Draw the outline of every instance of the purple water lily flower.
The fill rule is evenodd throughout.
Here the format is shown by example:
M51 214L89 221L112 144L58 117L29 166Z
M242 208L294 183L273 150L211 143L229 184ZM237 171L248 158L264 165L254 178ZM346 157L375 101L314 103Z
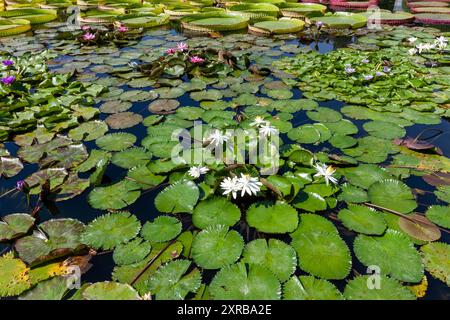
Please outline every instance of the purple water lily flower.
M14 62L11 60L3 60L2 63L3 65L8 67L14 65Z
M364 79L367 81L371 80L372 78L373 80L373 75L364 75Z
M6 76L8 77L1 78L0 81L2 83L5 85L9 86L10 85L16 80L16 77L14 76Z
M370 62L368 59L362 59L361 62L366 64Z
M16 182L16 190L22 191L24 189L25 185L26 185L24 180L20 180Z
M353 68L349 66L345 67L345 72L349 74L354 73L356 70Z
M321 21L317 21L316 23L316 27L319 28L321 28L323 26L323 22Z
M389 73L391 70L391 68L386 66L383 68L383 70L385 73Z
M376 74L376 76L382 76L385 74L383 72L377 71Z

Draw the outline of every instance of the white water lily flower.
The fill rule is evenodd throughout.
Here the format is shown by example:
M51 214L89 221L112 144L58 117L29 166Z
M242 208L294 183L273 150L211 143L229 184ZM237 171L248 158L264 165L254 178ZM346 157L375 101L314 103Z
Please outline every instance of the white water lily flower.
M251 125L249 126L255 127L259 127L263 125L268 124L268 121L264 120L264 118L260 116L256 116L253 122L249 124Z
M151 293L149 292L147 293L142 296L142 300L152 300Z
M202 175L208 172L210 168L198 166L193 166L195 167L191 167L188 171L188 173L191 177L195 178L199 178Z
M258 179L257 177L251 177L250 175L241 173L241 177L237 179L237 185L241 191L241 196L244 196L246 192L250 195L256 195L262 185L262 184Z
M323 176L327 185L331 182L334 184L338 184L338 180L332 176L335 172L337 170L332 167L333 166L328 166L325 164L316 164L314 166L317 171L317 172L314 176L314 177L318 177Z
M260 134L264 137L267 137L273 135L278 134L278 129L275 128L275 127L268 125L262 125L259 130Z
M428 50L426 44L421 43L416 46L417 49L419 54L423 52Z
M411 55L415 55L418 51L416 48L412 48L408 50L408 53Z
M223 144L229 140L229 136L227 134L223 134L220 130L214 130L214 132L209 135L209 136L205 139L210 141L210 145L214 146L215 147L223 145Z
M434 43L426 43L425 45L428 51L429 50L436 48L436 44Z
M223 190L223 195L227 195L231 193L234 199L236 199L237 195L237 192L241 190L240 186L238 184L238 179L237 177L229 178L231 177L226 177L221 183L220 185Z
M407 39L411 44L417 41L419 39L415 37L411 37Z
M440 49L438 50L442 50L447 47L448 41L445 37L441 36L437 38L436 37L435 45Z

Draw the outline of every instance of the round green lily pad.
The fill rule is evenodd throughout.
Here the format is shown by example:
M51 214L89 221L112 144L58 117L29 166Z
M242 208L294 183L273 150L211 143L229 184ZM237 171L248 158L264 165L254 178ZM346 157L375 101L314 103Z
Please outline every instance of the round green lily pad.
M347 228L356 232L371 235L379 235L383 234L387 226L381 214L375 210L371 208L361 205L349 205L347 209L343 209L339 211L338 217Z
M139 232L141 225L136 216L132 215L128 212L122 211L124 212L110 213L98 217L88 224L82 236L82 242L92 247L97 249L101 248L105 250L112 249L118 245L126 242L134 238Z
M239 208L229 200L226 198L221 197L219 198L217 197L206 200L200 202L195 208L193 212L192 221L195 226L201 229L205 229L206 227L220 224L231 227L237 223L241 217L241 213Z
M288 280L291 275L295 272L297 264L297 256L294 248L287 244L277 239L269 239L267 243L265 239L257 239L248 243L245 248L243 254L242 262L245 262L249 264L258 264L268 269L274 273L281 282Z
M249 207L246 215L246 219L249 225L250 226L255 228L259 231L267 233L285 233L294 231L297 227L299 220L297 210L285 202L278 202L274 203L256 203Z
M280 283L272 272L258 265L250 265L248 269L244 263L241 262L236 264L222 268L215 276L210 284L209 289L212 299L219 300L276 300L280 299L281 289Z
M407 287L403 286L399 282L384 275L376 276L379 280L379 287L375 287L376 283L372 280L370 275L364 275L362 276L358 276L348 282L345 288L344 293L345 298L351 300L414 300L416 299L414 295ZM369 286L368 284L373 285L374 287Z
M354 246L354 252L358 259L366 266L375 265L379 266L382 274L387 274L401 281L410 282L420 282L423 276L424 268L419 254L410 240L399 232L392 230L387 230L385 234L380 237L360 235L355 239Z
M174 239L181 232L182 228L181 222L177 218L168 216L159 216L152 221L154 222L148 222L142 227L141 234L144 239L151 242L165 242Z
M342 293L330 282L326 280L316 278L312 276L292 276L283 286L283 298L286 300L344 300Z
M132 146L136 142L137 138L133 134L121 132L119 133L111 133L97 139L96 142L97 146L104 150L111 151L120 151L128 148Z
M114 262L118 265L129 265L141 261L150 253L151 249L151 243L147 242L140 238L136 238L126 243L117 245L115 249L113 254L113 258Z
M240 257L244 246L244 242L240 234L235 231L229 231L227 226L216 225L205 229L196 235L192 244L192 256L197 265L206 269L218 269L222 267L236 262Z

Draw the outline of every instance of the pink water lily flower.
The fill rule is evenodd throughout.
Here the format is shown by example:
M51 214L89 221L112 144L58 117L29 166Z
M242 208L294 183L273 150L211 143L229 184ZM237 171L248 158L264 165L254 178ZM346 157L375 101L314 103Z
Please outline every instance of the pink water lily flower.
M84 31L87 31L91 29L91 27L87 25L84 25L80 28Z
M120 32L123 33L128 31L128 28L126 26L122 25L117 29L119 33Z
M191 57L190 57L189 61L192 63L196 64L200 64L204 62L206 60L202 58L197 56L193 56Z
M177 50L181 51L182 52L187 51L188 49L188 45L185 43L181 42L177 44Z
M94 35L96 34L90 33L89 32L83 35L83 39L87 41L91 41L95 39L96 36Z
M5 77L0 79L0 82L4 84L4 85L8 85L8 86L12 84L16 79L16 77L14 76L7 76Z
M178 51L174 48L170 48L166 50L166 54L167 54L171 55L176 53Z

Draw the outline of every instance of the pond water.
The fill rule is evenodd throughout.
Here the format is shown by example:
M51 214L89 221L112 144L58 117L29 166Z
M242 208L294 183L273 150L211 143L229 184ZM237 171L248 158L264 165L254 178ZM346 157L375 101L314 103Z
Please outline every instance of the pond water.
M145 35L130 45L119 48L108 46L97 48L81 47L68 41L55 39L56 31L65 27L60 23L50 23L34 30L34 34L15 36L14 41L10 38L0 39L0 51L39 51L46 48L59 55L48 64L53 72L66 72L77 69L76 80L87 83L96 83L125 92L136 90L148 92L154 90L154 86L128 85L132 79L108 72L127 66L132 61L139 63L143 52L150 56L159 56L165 49L173 47L180 42L186 42L192 47L224 46L234 53L238 50L233 46L237 42L241 43L244 51L250 54L251 62L263 66L271 67L272 63L284 57L292 57L307 52L306 47L324 54L345 47L357 41L358 37L353 33L341 36L323 34L317 42L301 40L295 36L282 36L274 39L244 34L234 33L216 39L208 37L193 36L185 34L173 25L145 31ZM94 209L88 202L88 196L95 187L91 186L81 194L71 199L59 202L44 202L38 216L38 223L57 218L73 218L87 224L106 211ZM438 124L416 124L405 127L407 137L416 137L425 132L423 136L431 136L433 132L443 132L432 141L446 158L450 156L450 146L448 138L450 123L444 117ZM154 204L155 197L168 185L164 184L149 191L143 191L141 195L135 202L124 208L139 219L142 225L160 215ZM424 182L420 176L411 175L403 180L414 192L419 206L414 210L423 214L429 206L437 204L448 205L434 196L435 187ZM83 275L83 282L109 281L115 265L112 251L106 250L91 259L92 266L87 273ZM38 201L38 196L32 196L28 204L27 198L23 193L13 192L0 198L0 215L4 216L17 212L30 212ZM334 208L321 213L334 223L340 234L350 249L357 234L344 227L337 217L338 211L346 206L339 204ZM425 272L428 282L428 289L424 299L450 299L450 292L446 284ZM0 180L0 189L2 194L14 189L17 181L25 179L38 170L39 166L35 164L28 164L14 177ZM102 180L102 185L120 181L127 176L128 170L111 163L107 167ZM147 127L141 122L127 129L109 129L107 133L122 132L131 133L137 137L136 146L140 146L142 141L147 135ZM150 98L143 101L132 102L132 106L126 111L141 115L144 119L153 114L148 108ZM315 153L320 152L342 154L341 150L326 142L314 144L304 144L305 148ZM293 112L289 121L293 127L315 123L304 110ZM201 101L193 100L188 91L180 95L175 93L173 98L168 93L168 98L178 100L180 107L191 106L200 108ZM325 107L340 112L346 103L335 100L329 101L318 101L319 107ZM360 263L352 251L352 275L366 274L366 266ZM358 133L352 136L359 139L366 135L363 126L369 120L359 120L343 115L358 127ZM242 83L256 83L261 84L287 79L276 73L266 77L260 82L250 78ZM191 216L180 214L176 216L183 222L183 231L192 227ZM4 146L11 155L16 155L20 147L11 141L5 141ZM287 88L293 93L289 100L305 98L301 90L295 86ZM242 87L257 98L269 96L260 90L252 91L251 87ZM239 93L239 87L235 87L235 92L226 92L230 95L219 100L231 102ZM203 271L203 279L207 284L213 278L216 271ZM98 148L95 141L83 141L88 152ZM332 281L341 292L344 290L347 280ZM442 232L440 242L449 243L450 239L448 232ZM6 252L11 249L11 243L0 244L0 251ZM387 159L377 164L382 167L392 163L392 154ZM110 114L100 113L98 119L106 122ZM289 242L289 235L276 235L273 237ZM96 100L95 107L100 107L104 102L101 97ZM179 82L169 81L168 86L179 87ZM220 88L214 84L207 85L206 90ZM80 178L88 178L91 173L80 173ZM297 267L296 275L308 274ZM289 141L285 131L282 136L285 143ZM232 227L241 232L241 224ZM255 236L251 232L250 241ZM190 81L185 76L183 81ZM272 115L278 113L273 109ZM382 5L392 5L387 2Z

